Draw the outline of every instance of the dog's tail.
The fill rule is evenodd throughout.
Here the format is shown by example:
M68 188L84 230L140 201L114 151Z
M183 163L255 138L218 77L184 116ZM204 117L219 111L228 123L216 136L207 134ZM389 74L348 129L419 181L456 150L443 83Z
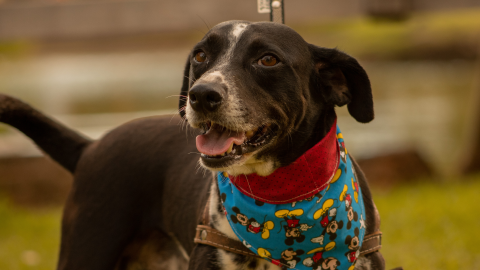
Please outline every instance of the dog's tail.
M6 95L0 94L0 122L6 123L18 129L30 138L47 154L70 172L74 172L78 161L83 151L92 141L86 138L76 132L57 122L25 103L15 98Z

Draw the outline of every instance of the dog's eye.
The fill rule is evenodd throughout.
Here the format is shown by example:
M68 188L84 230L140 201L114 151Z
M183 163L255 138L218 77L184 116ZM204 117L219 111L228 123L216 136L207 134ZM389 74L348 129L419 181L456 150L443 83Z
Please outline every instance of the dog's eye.
M206 52L200 51L196 53L195 57L194 57L197 62L201 63L205 61L206 61L207 57L205 53Z
M258 63L259 65L268 66L273 66L277 64L278 60L274 56L270 55L266 55L259 59Z

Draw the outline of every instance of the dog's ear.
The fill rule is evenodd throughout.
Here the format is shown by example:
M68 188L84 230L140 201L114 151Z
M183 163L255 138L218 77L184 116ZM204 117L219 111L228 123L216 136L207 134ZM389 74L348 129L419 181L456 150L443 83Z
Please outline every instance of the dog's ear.
M183 79L179 100L179 113L182 118L184 118L185 114L186 103L188 99L188 92L190 84L189 85L190 80L189 76L190 70L190 55L189 55L186 62L185 68L183 74Z
M321 91L324 99L329 103L333 105L342 106L347 104L349 113L359 122L364 123L368 123L374 119L374 113L372 92L370 82L368 76L356 59L336 49L331 49L310 45L310 50L313 58L314 68L313 74L314 78L312 87L316 90Z

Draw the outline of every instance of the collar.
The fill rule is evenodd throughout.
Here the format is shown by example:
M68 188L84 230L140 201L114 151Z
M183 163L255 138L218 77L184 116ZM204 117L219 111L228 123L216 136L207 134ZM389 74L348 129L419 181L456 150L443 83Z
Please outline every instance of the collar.
M313 147L307 151L294 162L287 166L278 168L271 174L265 177L255 174L232 176L232 182L235 187L245 195L262 202L273 204L282 204L302 200L313 196L327 187L334 175L339 165L339 147L337 142L336 129L336 120L325 137Z

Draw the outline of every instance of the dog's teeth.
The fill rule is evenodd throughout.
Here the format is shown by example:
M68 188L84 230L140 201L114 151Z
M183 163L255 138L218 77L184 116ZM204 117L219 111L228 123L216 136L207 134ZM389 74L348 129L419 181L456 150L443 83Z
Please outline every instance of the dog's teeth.
M248 131L245 133L245 135L247 139L251 138L254 134L254 131L252 130Z
M233 145L233 141L226 153L229 154L232 152Z

